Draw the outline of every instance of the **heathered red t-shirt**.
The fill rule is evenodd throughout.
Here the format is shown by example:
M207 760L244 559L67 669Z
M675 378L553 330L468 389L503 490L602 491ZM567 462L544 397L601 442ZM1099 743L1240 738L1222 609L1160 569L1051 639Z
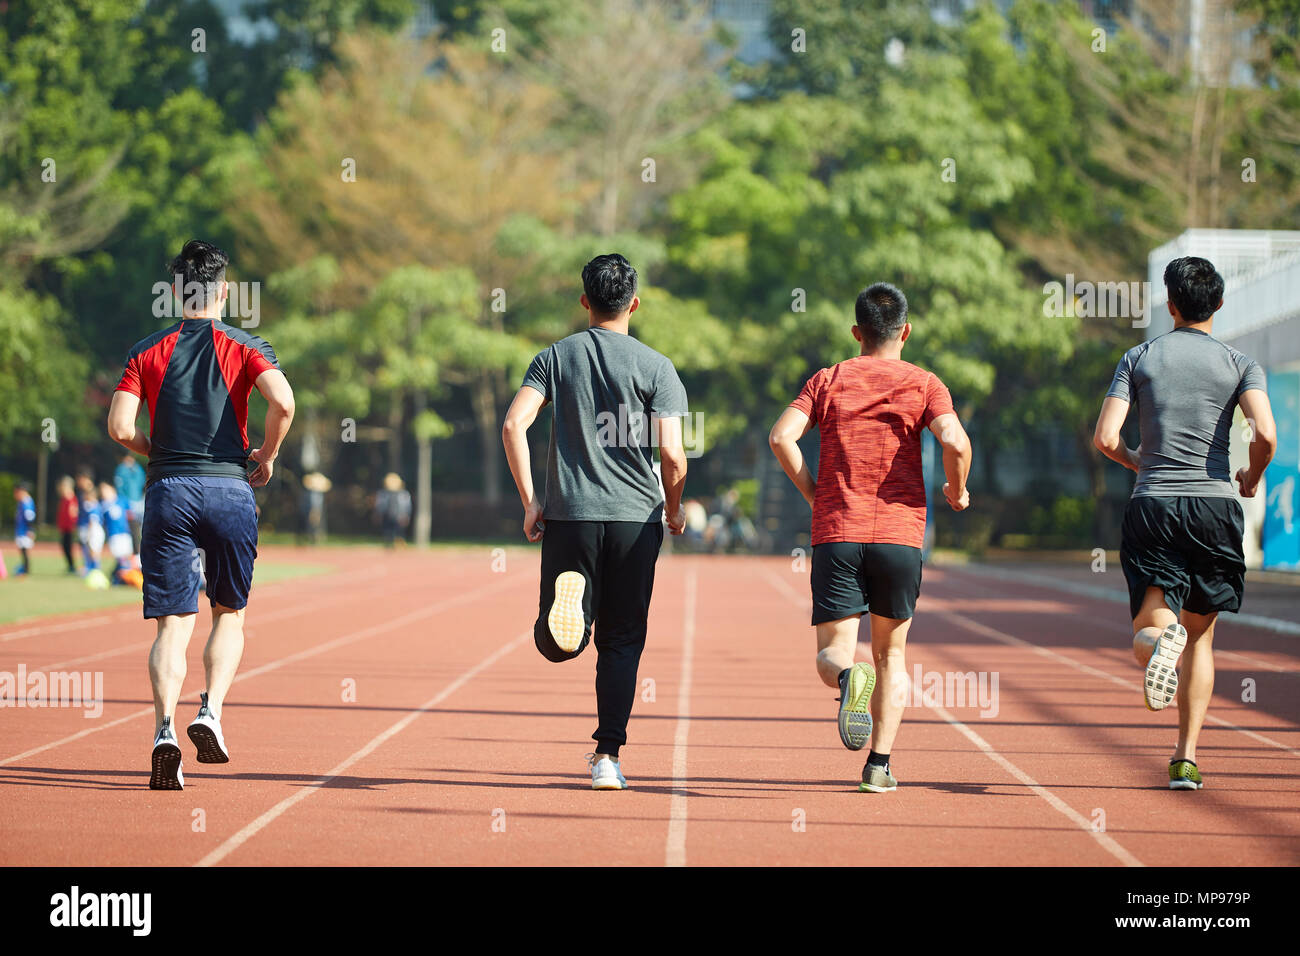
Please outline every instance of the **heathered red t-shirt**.
M820 430L821 446L812 521L812 543L842 542L899 544L919 548L923 545L926 515L926 494L922 474L921 434L937 416L954 412L950 392L936 376L904 361L861 356L838 363L813 375L791 406L806 414Z

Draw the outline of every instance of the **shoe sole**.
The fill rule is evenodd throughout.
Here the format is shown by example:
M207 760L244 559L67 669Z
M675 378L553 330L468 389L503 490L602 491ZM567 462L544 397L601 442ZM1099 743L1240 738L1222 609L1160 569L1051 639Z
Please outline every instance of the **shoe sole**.
M187 729L189 738L195 746L197 751L197 760L201 763L219 764L229 762L229 755L222 746L220 741L215 732L204 723L191 723Z
M548 626L555 643L562 652L571 653L579 649L582 643L586 625L582 602L586 583L583 574L573 571L565 571L558 576L555 583L555 597L548 616Z
M882 787L875 785L864 783L860 783L859 792L871 792L875 793L894 792L897 788L897 784L889 786Z
M1204 783L1197 783L1191 780L1170 780L1169 785L1169 790L1197 790L1202 789Z
M873 724L870 712L870 702L876 681L876 673L869 663L861 662L851 668L846 688L842 694L837 722L841 741L848 750L857 751L863 749L870 740Z
M616 779L600 779L592 782L592 789L597 791L618 790L626 789L626 785L621 783Z
M1187 642L1186 631L1178 624L1168 626L1157 640L1146 668L1144 678L1144 701L1148 710L1155 712L1165 709L1175 698L1178 685L1176 667Z
M160 744L154 748L152 755L152 764L150 782L150 790L184 790L181 768L182 757L180 747L174 744Z

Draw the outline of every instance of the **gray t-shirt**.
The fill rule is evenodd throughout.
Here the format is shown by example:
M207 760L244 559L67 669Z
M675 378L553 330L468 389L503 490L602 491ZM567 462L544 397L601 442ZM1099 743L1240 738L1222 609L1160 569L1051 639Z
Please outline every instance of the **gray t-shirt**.
M1241 393L1250 389L1265 389L1265 375L1257 362L1204 332L1182 326L1130 349L1119 362L1108 395L1127 401L1138 410L1140 429L1140 468L1133 496L1160 496L1235 497L1229 470L1229 447L1233 417Z
M553 413L543 517L559 520L654 522L662 519L663 495L654 467L653 446L658 440L657 419L687 415L687 395L670 360L631 336L601 328L589 328L565 338L535 356L521 384L536 389L552 403Z

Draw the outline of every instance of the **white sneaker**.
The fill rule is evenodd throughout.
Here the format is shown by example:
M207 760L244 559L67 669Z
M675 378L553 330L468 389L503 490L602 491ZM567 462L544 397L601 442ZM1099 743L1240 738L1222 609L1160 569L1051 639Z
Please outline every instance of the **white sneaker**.
M159 790L184 790L181 751L171 727L171 718L164 718L163 724L155 739L151 761L150 789Z
M612 759L607 755L593 753L586 755L591 773L593 790L621 790L627 788L627 782L621 771L620 763Z
M187 734L196 747L198 761L202 763L229 763L229 754L226 748L219 721L212 713L208 705L208 694L201 693L201 704L198 714L188 727Z
M1156 641L1144 674L1144 702L1150 711L1162 711L1175 699L1178 685L1177 665L1187 642L1187 631L1179 624L1175 623L1168 626Z

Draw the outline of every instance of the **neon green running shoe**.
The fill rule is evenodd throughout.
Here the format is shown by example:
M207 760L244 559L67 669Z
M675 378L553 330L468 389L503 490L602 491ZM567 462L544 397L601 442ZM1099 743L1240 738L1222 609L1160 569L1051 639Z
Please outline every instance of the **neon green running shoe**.
M838 719L839 734L845 747L854 751L861 750L870 739L873 725L870 709L870 703L876 680L876 675L871 663L858 662L841 674Z
M1203 786L1203 781L1196 764L1192 761L1186 760L1171 761L1169 768L1169 789L1174 790L1200 790Z

